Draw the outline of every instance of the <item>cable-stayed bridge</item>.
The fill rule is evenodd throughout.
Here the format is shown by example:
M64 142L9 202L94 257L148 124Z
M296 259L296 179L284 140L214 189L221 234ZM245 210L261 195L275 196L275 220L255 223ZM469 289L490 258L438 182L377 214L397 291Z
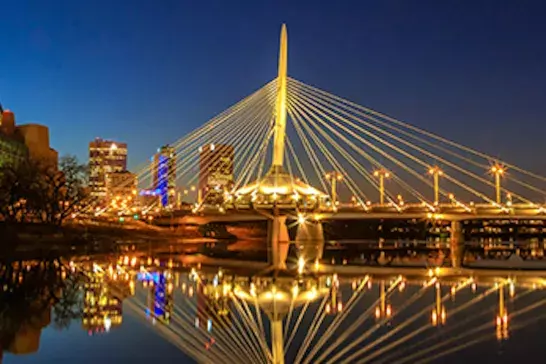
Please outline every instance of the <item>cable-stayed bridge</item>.
M222 200L214 206L207 202L206 196L199 196L194 213L215 207L222 213L228 210L270 210L274 207L299 212L318 212L332 216L338 213L361 213L362 217L407 214L423 217L466 219L473 216L506 216L544 218L545 177L472 149L296 80L287 76L287 31L282 27L278 77L170 146L175 149L177 185L191 186L199 183L199 171L216 162L213 158L203 161L199 151L204 146L212 148L226 146L233 148L233 182L222 187ZM152 177L147 165L137 174L144 185Z
M287 72L288 46L287 29L283 24L280 43L278 77L171 145L177 165L167 173L175 173L177 185L193 186L202 182L201 171L219 162L217 158L202 158L203 148L216 149L220 157L231 158L233 162L226 167L233 178L210 191L203 191L200 187L190 214L177 218L177 222L192 222L270 220L269 242L289 241L285 221L294 220L300 224L297 241L323 241L321 221L340 219L426 219L451 222L450 233L453 246L462 240L461 221L480 219L545 221L546 217L544 202L546 177L483 153L289 77ZM138 174L140 183L149 185L152 178L149 166L145 166ZM206 195L213 193L217 196L213 201ZM173 210L174 204L161 207Z
M284 24L281 31L278 77L171 145L176 168L167 168L179 186L199 186L190 211L178 214L173 203L161 207L160 199L154 208L167 210L164 219L177 224L205 224L210 222L267 221L268 268L253 276L267 282L263 287L241 286L225 294L240 299L240 307L253 304L268 315L271 346L260 343L266 354L264 362L283 363L285 359L285 318L296 307L331 294L331 289L319 292L307 286L296 285L298 292L292 292L299 273L287 268L288 251L292 241L299 247L298 271L311 264L328 269L322 260L325 238L323 222L335 220L428 220L446 222L453 274L465 274L460 267L465 241L463 222L473 220L527 221L533 231L544 241L546 213L544 203L546 177L468 147L289 77L287 72L288 46L287 30ZM227 158L226 171L232 178L207 191L202 189L202 172L217 163L219 159ZM141 185L151 186L152 172L147 164L138 174ZM438 298L435 310L435 320L443 320L442 299ZM216 158L203 158L204 148L218 152ZM501 303L499 311L500 328L507 316ZM383 300L379 314L384 316L388 310ZM296 224L295 240L290 238L289 231ZM170 194L165 185L160 193Z

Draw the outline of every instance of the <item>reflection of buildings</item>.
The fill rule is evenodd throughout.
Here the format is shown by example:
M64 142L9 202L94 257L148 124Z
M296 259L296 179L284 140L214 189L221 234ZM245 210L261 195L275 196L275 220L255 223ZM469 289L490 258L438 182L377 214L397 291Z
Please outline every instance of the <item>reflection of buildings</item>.
M89 143L89 165L90 171L89 182L89 186L91 190L91 196L98 198L104 199L107 194L106 181L107 183L107 175L110 173L127 171L127 144L110 141L98 138Z
M54 149L50 148L49 139L49 131L46 126L35 124L31 124L16 126L14 113L8 110L3 110L0 105L0 165L7 163L12 163L25 158L29 157L35 161L57 168L58 160L58 153Z
M40 342L42 330L50 324L51 320L51 307L49 306L41 311L29 318L17 331L11 343L7 349L11 353L17 355L31 354L37 352L40 346ZM1 361L1 353L0 355L0 363Z
M229 305L228 296L223 292L223 288L214 282L211 284L206 284L204 281L202 284L198 284L196 288L197 297L196 308L196 314L195 325L204 328L210 332L214 326L214 328L222 328L229 327L231 323L231 313Z
M89 273L89 279L84 286L84 306L82 318L82 327L90 333L88 334L107 332L113 327L121 325L122 321L122 301L127 295L126 282L122 283L106 282L104 275L96 273Z
M199 192L204 198L204 202L208 204L216 204L223 202L224 192L233 188L234 172L234 150L233 146L218 144L210 144L199 148L200 156L199 188Z
M156 272L138 275L138 280L143 282L144 287L149 287L146 314L154 320L157 320L165 324L169 324L171 318L173 307L173 291L172 276L170 272L164 272L162 273Z
M158 152L154 155L152 163L153 188L161 197L161 203L163 207L165 207L175 203L176 171L176 157L174 148L167 145L158 149Z

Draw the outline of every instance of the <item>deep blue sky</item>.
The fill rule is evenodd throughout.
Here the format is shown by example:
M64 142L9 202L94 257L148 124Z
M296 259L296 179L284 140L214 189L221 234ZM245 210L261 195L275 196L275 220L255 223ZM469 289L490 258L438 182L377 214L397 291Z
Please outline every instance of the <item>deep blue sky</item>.
M82 1L2 0L1 7L0 103L16 112L18 123L37 122L50 126L52 145L62 153L75 154L87 161L87 142L98 136L129 142L130 166L141 163L161 144L173 141L275 77L280 24L287 22L289 35L289 72L291 76L362 104L542 173L546 168L546 161L532 159L537 155L546 155L546 39L546 7L542 1L447 1L262 1L104 0Z

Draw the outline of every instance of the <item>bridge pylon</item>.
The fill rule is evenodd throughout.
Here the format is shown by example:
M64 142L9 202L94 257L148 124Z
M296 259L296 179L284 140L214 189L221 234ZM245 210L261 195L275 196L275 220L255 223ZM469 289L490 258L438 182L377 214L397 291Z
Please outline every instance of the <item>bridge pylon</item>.
M298 211L300 206L304 206L308 209L312 206L319 206L329 198L327 194L307 184L285 171L283 166L284 160L286 137L287 107L287 75L288 39L286 25L283 24L281 29L277 85L277 94L274 115L275 120L274 127L272 161L269 171L261 178L235 191L235 204L257 207L267 214L271 213L268 224L268 246L271 268L275 270L286 269L286 261L289 245L289 238L286 223L288 217ZM319 223L314 225L300 224L298 228L298 240L302 242L316 241L321 245L313 249L320 251L320 254L312 254L317 260L322 253L323 238L322 227Z

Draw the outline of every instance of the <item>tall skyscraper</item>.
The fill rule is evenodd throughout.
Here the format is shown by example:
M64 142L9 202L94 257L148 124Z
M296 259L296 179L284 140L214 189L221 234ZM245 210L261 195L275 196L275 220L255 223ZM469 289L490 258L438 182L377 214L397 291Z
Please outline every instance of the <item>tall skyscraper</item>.
M89 167L90 169L89 184L91 196L97 198L99 202L105 202L107 194L106 185L108 173L127 171L127 144L98 138L89 143Z
M166 145L159 148L158 151L154 156L152 162L153 189L160 195L161 203L164 208L175 203L176 173L176 157L174 148L170 146Z
M204 203L212 204L221 203L223 200L225 190L231 190L234 182L234 150L233 146L220 144L209 144L199 148L200 156L199 189Z

